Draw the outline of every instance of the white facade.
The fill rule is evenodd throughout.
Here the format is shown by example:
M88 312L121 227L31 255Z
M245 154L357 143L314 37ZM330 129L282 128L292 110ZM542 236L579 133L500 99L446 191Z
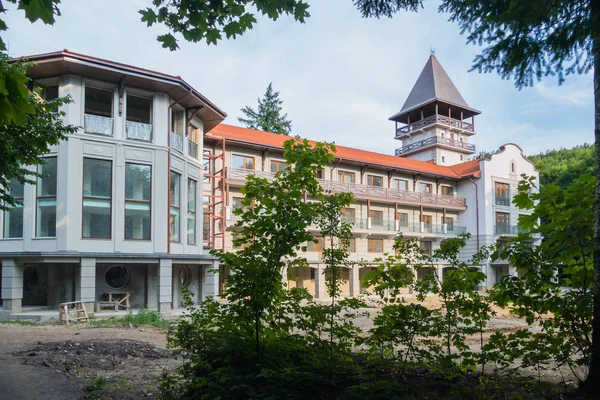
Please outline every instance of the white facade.
M108 292L129 293L132 307L168 311L179 306L181 298L181 286L188 286L196 300L218 294L218 277L209 271L218 267L218 262L203 249L201 200L203 191L203 169L200 158L206 118L225 113L219 110L197 111L213 106L195 93L187 95L185 104L180 96L171 98L164 92L182 87L182 83L160 74L142 70L102 60L102 65L94 64L98 60L64 51L49 60L39 61L43 68L60 68L61 63L88 63L79 74L63 74L49 78L33 76L34 85L58 89L58 96L70 96L73 101L64 107L65 122L81 128L52 149L46 156L56 165L44 187L43 178L34 185L25 185L18 219L9 212L0 212L0 263L2 267L2 302L5 313L16 314L34 308L55 307L61 302L81 300L92 310L95 303L106 300ZM119 68L119 82L105 71ZM142 112L144 122L137 122L134 114ZM136 101L145 107L133 108Z

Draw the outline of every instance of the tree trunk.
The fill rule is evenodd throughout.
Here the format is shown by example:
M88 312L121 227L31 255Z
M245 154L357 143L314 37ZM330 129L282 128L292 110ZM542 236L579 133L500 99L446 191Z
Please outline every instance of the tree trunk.
M593 78L594 94L595 125L594 126L596 166L596 180L594 214L594 290L592 331L592 357L588 376L586 380L582 385L582 389L589 394L600 395L600 0L592 0L590 4L591 22L592 49L594 61L594 74Z

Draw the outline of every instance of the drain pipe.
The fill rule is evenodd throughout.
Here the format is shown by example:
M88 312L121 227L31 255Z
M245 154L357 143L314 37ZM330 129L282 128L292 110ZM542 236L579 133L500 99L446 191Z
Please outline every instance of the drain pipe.
M480 240L479 219L479 211L478 190L478 186L476 182L471 178L469 178L469 180L475 187L475 198L476 204L475 202L476 210L476 233L477 237L476 240L477 250L479 253L480 247Z
M192 92L191 88L190 91L180 99L176 101L168 106L168 117L167 115L168 133L167 137L168 139L168 160L167 183L167 191L168 195L167 208L167 227L170 228L170 205L171 199L170 187L171 159L171 140L172 108L179 103L189 96ZM167 238L167 254L170 254L170 229ZM181 211L180 216L181 218ZM181 219L180 224L181 226Z

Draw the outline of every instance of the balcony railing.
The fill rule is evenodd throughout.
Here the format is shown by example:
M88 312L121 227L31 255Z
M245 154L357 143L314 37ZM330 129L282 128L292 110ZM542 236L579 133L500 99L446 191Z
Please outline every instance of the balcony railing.
M97 134L107 136L113 136L113 118L106 117L88 114L84 114L84 129L86 133Z
M198 145L190 140L188 142L188 155L193 158L197 159L198 157Z
M443 137L434 136L402 147L395 150L395 155L398 156L414 151L431 146L438 144L452 147L458 149L464 150L468 152L475 152L475 145L456 140L451 139Z
M171 148L180 152L183 152L183 137L171 131L170 136L170 146Z
M517 235L523 231L521 227L513 225L503 224L499 224L501 225L495 225L495 229L494 230L496 234L509 235Z
M509 196L495 196L495 204L497 205L510 206L511 202L511 200Z
M152 142L153 125L149 124L135 122L131 121L126 121L126 135L127 139L148 142Z
M318 179L324 190L338 193L343 192L349 192L358 198L379 198L400 203L444 207L466 208L466 202L465 198L409 191L405 191L396 189L348 183ZM243 169L227 169L226 175L227 179L234 180L245 180L248 175L253 175L269 179L273 179L275 174L267 171L259 171Z
M440 124L448 126L452 128L456 128L465 131L474 133L474 125L471 123L441 115L432 115L421 120L414 122L402 127L398 128L396 132L396 138L401 138L401 137L409 134L414 131L424 128L430 125L436 124Z

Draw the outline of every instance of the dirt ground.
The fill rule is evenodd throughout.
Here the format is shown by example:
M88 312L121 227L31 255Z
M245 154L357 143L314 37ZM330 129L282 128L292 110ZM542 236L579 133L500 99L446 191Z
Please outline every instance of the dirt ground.
M0 324L0 364L4 370L0 377L0 399L133 399L157 397L158 377L165 371L171 371L181 365L182 360L175 360L167 348L166 331L149 326L91 327L82 324L73 326ZM510 331L527 327L526 323L510 314L506 310L498 309L490 322L485 338L497 330ZM370 308L364 310L370 314L370 318L360 318L356 322L366 333L372 326L372 319L379 310L374 302L369 302ZM436 297L429 297L423 304L428 307L437 308L440 304ZM550 381L562 379L557 372L548 372L544 378ZM467 341L474 348L478 348L479 337ZM407 303L412 301L411 296L406 296Z
M150 327L87 327L83 324L72 327L48 325L33 326L12 324L0 324L0 362L4 371L0 376L0 399L134 399L156 397L157 379L163 371L175 369L180 363L172 358L170 351L166 350L166 331Z

